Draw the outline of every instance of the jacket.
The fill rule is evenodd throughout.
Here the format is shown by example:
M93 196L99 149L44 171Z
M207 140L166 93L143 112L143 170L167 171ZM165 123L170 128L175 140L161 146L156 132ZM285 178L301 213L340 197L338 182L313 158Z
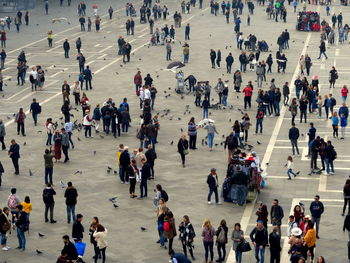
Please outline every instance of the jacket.
M68 243L64 245L64 247L61 252L61 255L64 255L66 260L76 260L78 258L78 254L75 245L71 242L69 241Z
M72 237L73 239L82 240L83 238L84 227L83 226L81 223L82 222L77 221L73 224L72 231Z
M142 166L141 181L143 182L147 182L147 181L151 176L151 167L149 163L147 162Z
M17 143L15 144L11 144L9 151L9 153L12 152L11 156L10 157L10 158L15 159L21 158L20 157L20 152L19 154L20 147Z
M24 122L24 120L26 119L26 115L23 111L21 114L22 114L22 117L20 117L20 112L18 112L15 116L15 122L25 123Z
M306 234L304 238L304 240L306 243L306 244L309 248L315 245L316 243L316 230L314 229L309 229Z
M108 244L106 240L107 234L107 230L106 227L104 232L99 232L95 231L93 235L93 238L94 236L96 243L97 241L97 247L100 249L102 249L108 246Z
M228 236L227 238L228 233L228 229L226 225L224 226L222 226L218 227L218 228L215 233L216 236L219 237L221 231L224 231L225 235L225 240L223 244L226 244L228 241ZM218 239L217 242L219 243Z
M219 183L218 184L218 179L217 175L213 176L212 174L209 174L207 178L207 183L210 189L216 189L218 187Z
M271 208L270 214L271 218L271 222L274 223L274 222L279 223L281 223L282 218L284 217L284 213L282 207L279 205L275 206L274 204Z
M45 164L45 168L52 168L53 166L53 160L52 160L54 156L54 154L52 153L47 153L49 154L45 154L43 155Z
M292 140L296 140L298 139L300 135L299 133L299 129L295 127L291 127L293 128L290 128L289 133L289 139Z
M54 203L54 197L52 196L56 195L56 193L54 189L50 187L46 187L43 191L43 200L45 204L50 204Z
M125 150L121 153L120 158L120 164L123 168L127 168L130 163L130 156L128 151L126 150Z
M186 150L188 149L188 140L185 139L185 140L180 139L177 146L178 150L179 153L181 154Z
M66 205L73 206L71 205L76 205L77 201L78 193L75 187L71 186L72 187L68 187L65 191L64 197L66 198Z
M271 232L269 236L269 242L271 251L272 249L274 250L281 251L281 246L280 242L281 238L279 234L275 232Z
M148 150L147 150L145 154L145 155L147 159L147 161L151 166L154 165L154 161L157 159L157 155L155 151L152 149Z
M6 133L5 126L2 120L0 120L0 137L5 137Z
M257 246L266 246L268 243L268 234L266 229L264 228L261 230L260 230L256 227L251 231L250 235L250 239L251 237L252 242L255 242Z
M314 201L310 204L310 210L312 217L316 218L320 218L322 214L324 211L324 207L322 202L318 202Z

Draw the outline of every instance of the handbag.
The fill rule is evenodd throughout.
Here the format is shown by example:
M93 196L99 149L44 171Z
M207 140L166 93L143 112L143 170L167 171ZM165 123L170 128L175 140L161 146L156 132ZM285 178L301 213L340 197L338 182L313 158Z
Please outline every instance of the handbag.
M252 250L249 242L243 241L245 242L240 243L238 247L238 249L242 252L247 252Z
M5 222L2 226L2 230L5 232L6 232L11 228L11 224L9 222Z
M189 152L187 148L186 150L182 141L183 150L184 148L183 153L184 155L188 155Z

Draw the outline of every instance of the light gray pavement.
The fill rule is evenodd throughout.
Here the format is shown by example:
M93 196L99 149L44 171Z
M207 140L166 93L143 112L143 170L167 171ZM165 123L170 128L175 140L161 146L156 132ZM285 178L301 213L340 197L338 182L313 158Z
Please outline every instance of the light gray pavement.
M11 79L4 88L4 98L0 99L1 117L7 124L6 144L14 137L21 145L20 176L12 175L13 167L5 152L0 153L6 172L3 176L3 186L0 190L1 206L5 205L11 187L16 186L21 199L30 194L33 205L31 216L31 228L27 241L27 251L20 253L16 251L1 252L0 261L13 262L40 262L55 261L62 248L61 236L66 233L71 234L71 225L66 225L66 214L63 196L64 190L59 187L59 181L67 182L71 180L80 192L76 212L84 215L84 227L88 230L90 218L97 215L109 231L107 255L108 262L167 262L167 254L154 243L157 239L155 209L152 204L152 189L157 182L166 188L170 198L168 206L174 212L177 225L185 213L189 215L197 233L195 241L195 254L199 262L204 258L200 235L203 218L210 218L215 228L223 217L232 229L235 222L241 222L248 234L255 224L255 206L251 204L244 207L234 207L230 204L208 206L206 202L207 189L206 177L211 167L218 168L219 180L223 181L226 171L226 154L220 146L210 152L200 142L206 135L205 131L199 130L198 150L188 155L186 169L181 168L178 152L175 145L181 133L180 128L186 129L188 119L193 116L200 121L203 111L193 106L194 96L185 96L183 100L173 92L176 82L174 74L163 70L167 65L164 46L148 47L150 37L148 25L140 25L137 18L135 37L126 37L133 47L133 55L129 64L123 65L120 57L116 55L116 40L119 35L125 35L124 1L103 1L99 4L100 14L105 14L110 4L116 9L123 8L111 22L104 15L100 32L80 33L76 15L76 1L72 1L72 7L50 6L50 15L45 17L43 8L40 4L31 13L31 25L27 28L22 26L20 35L13 32L8 34L7 52L10 56L3 76ZM284 164L291 151L287 133L290 126L290 115L288 111L278 117L264 119L264 135L252 135L256 125L253 121L249 142L260 156L264 164L269 161L267 185L258 198L270 205L274 198L279 198L285 213L285 224L291 207L300 200L308 206L315 193L319 193L326 206L326 210L321 222L320 240L318 240L316 254L325 256L327 262L346 262L346 235L341 231L343 220L341 216L342 195L341 190L350 168L348 162L347 141L334 141L338 155L336 162L336 176L308 176L309 162L305 157L296 157L295 166L302 172L296 180L288 181ZM73 138L77 148L69 152L71 161L67 164L57 163L54 169L54 180L57 193L55 215L58 223L54 225L45 224L43 217L44 209L41 194L44 185L42 156L46 140L44 122L49 116L58 121L62 99L60 91L63 80L74 81L78 72L74 44L76 37L82 37L83 51L94 74L93 89L87 93L92 106L102 102L111 96L117 103L128 96L133 122L129 134L116 139L110 136L85 139L82 133L75 132ZM149 183L149 199L140 201L129 199L128 186L120 184L118 178L106 172L107 165L116 168L116 153L120 143L135 149L139 144L135 137L140 112L132 81L138 67L144 75L151 73L158 91L155 112L171 109L172 121L169 117L160 118L161 128L157 145L156 180ZM268 42L275 55L277 37L286 27L291 33L290 50L286 51L288 62L286 75L276 75L276 62L272 74L262 88L267 89L271 77L276 78L277 86L282 88L283 82L292 80L301 53L308 53L313 60L312 74L319 74L322 95L328 93L328 72L334 63L339 71L339 80L333 93L340 105L340 86L348 82L350 69L348 65L348 44L338 45L327 50L329 61L317 61L319 33L295 32L296 15L292 13L292 7L288 7L288 23L276 23L267 19L263 8L257 6L250 27L246 26L247 7L245 7L242 18L242 28L245 35L252 33ZM238 54L232 23L227 25L223 16L213 17L206 2L203 10L192 9L190 14L183 16L183 25L187 22L191 23L190 62L183 70L185 75L192 74L199 80L209 80L213 86L219 77L229 81L232 89L232 75L226 74L225 64L219 69L210 69L209 48L221 49L223 61L230 51L235 57L234 69L238 67ZM43 92L31 93L29 86L17 87L15 80L15 59L22 48L28 55L29 65L39 64L47 70L46 75L47 84ZM6 118L21 107L28 108L33 97L43 104L43 110L37 127L33 127L30 114L26 123L27 137L17 137L14 124ZM234 106L234 110L212 111L211 118L215 120L220 135L215 137L215 143L221 143L221 135L229 133L230 120L240 119L241 115L236 109L242 108L243 95L234 93L231 88L228 101ZM314 122L320 135L331 137L330 121L320 120L313 114L310 118ZM161 27L164 23L173 24L172 15L175 10L180 10L180 1L161 1L169 6L170 15L167 21L160 20L155 27ZM72 46L70 59L64 59L61 45L66 37ZM177 40L173 46L173 60L182 58L182 48ZM51 50L47 46L46 33L50 28L54 30L54 46ZM50 24L50 18L66 16L72 24ZM335 12L343 11L345 23L350 12L346 7L335 6ZM184 27L176 30L176 39L184 43ZM255 72L247 72L243 77L243 83L255 79ZM118 195L118 209L114 209L107 199ZM88 243L85 259L90 263L93 250ZM247 112L254 121L256 87L254 87L253 109ZM17 244L16 235L12 233L8 244L14 248ZM298 124L300 131L306 135L309 124ZM244 262L255 262L252 254L244 256ZM191 115L183 115L185 105L190 105ZM168 87L172 88L170 97L166 99L163 91L169 92ZM45 252L40 256L34 255L37 248ZM175 240L174 249L181 251L180 244ZM45 238L39 239L37 232L45 233ZM76 119L81 120L80 111L74 114ZM29 168L33 171L34 177L28 177ZM261 59L266 59L268 53L261 53ZM81 175L72 175L78 170L84 171ZM139 231L140 225L148 229L144 232ZM325 15L325 7L320 7L321 13ZM306 147L306 142L300 142L300 147ZM94 1L86 1L90 7ZM88 242L87 231L84 240ZM136 2L137 9L141 2ZM257 140L263 143L258 146Z

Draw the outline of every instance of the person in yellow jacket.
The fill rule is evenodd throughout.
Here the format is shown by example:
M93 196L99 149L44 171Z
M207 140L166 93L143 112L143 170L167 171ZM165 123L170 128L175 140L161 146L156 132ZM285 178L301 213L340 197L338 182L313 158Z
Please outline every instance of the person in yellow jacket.
M314 257L314 251L316 244L316 231L314 228L314 224L315 223L311 222L309 224L309 229L306 234L304 238L304 244L306 244L308 249L308 255L312 256L311 257L311 261L309 262L313 263Z
M32 210L32 206L29 196L26 196L24 200L21 204L23 207L23 211L29 215Z
M53 31L51 30L49 30L47 34L48 43L49 47L52 47L53 37Z

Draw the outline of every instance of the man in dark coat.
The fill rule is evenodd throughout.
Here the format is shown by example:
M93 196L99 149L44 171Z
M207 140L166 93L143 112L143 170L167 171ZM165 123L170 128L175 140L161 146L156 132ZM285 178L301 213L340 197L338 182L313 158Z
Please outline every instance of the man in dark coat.
M120 165L122 169L122 172L120 174L120 179L123 184L129 181L128 179L127 172L127 167L129 166L130 162L130 156L128 151L128 147L126 146L125 146L123 151L120 156Z
M148 145L148 149L145 154L145 155L147 159L147 163L150 165L151 173L150 179L154 179L154 168L155 160L157 159L157 155L155 151L152 146L152 144L150 144Z
M9 157L11 158L15 169L15 174L18 175L19 175L19 166L18 161L20 157L20 151L19 153L20 147L16 142L14 139L12 139L10 148L8 152Z
M142 168L141 176L140 191L140 198L147 197L147 181L150 177L151 175L151 171L150 164L145 160L147 159L142 159L141 161L143 165Z
M83 238L84 227L83 226L81 223L83 219L83 215L79 214L78 213L76 221L73 225L72 232L72 238L73 238L75 242L80 242Z

